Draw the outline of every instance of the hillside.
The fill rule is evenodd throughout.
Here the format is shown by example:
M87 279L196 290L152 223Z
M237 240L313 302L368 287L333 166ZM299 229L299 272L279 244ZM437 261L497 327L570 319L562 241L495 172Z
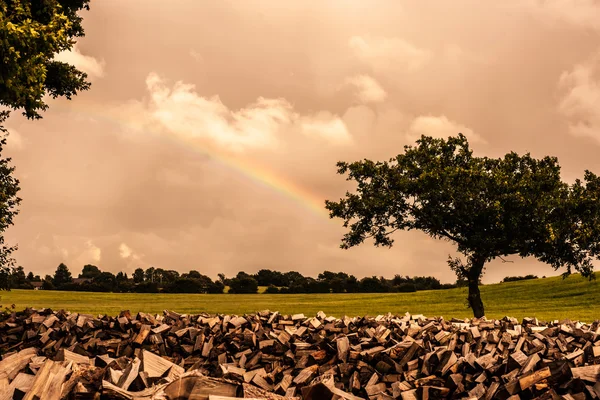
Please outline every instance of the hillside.
M374 315L390 312L400 314L408 311L414 314L462 318L472 316L466 305L466 288L410 293L363 294L240 295L222 294L218 295L188 294L126 294L15 290L8 292L0 292L0 303L4 306L15 304L18 310L28 306L40 308L47 307L85 313L107 313L113 315L126 308L133 312L141 311L159 313L166 309L174 310L178 312L240 314L266 309L277 310L285 314L303 313L307 315L313 315L320 310L329 315L339 316ZM564 280L560 277L486 285L481 288L488 318L499 318L507 315L519 318L527 316L545 320L569 318L573 320L592 321L600 318L600 284L595 281L588 281L576 274Z

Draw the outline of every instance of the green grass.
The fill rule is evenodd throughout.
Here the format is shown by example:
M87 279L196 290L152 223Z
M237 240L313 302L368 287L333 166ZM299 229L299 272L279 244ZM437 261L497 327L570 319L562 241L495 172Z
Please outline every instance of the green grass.
M261 294L265 292L268 287L269 286L258 286L258 293ZM225 286L224 289L224 293L228 293L230 289L230 287L229 286Z
M462 318L472 316L465 304L466 289L446 290L391 294L361 294L241 295L226 294L214 295L190 294L129 294L18 290L0 293L0 304L6 306L14 303L19 311L27 307L62 309L78 312L115 315L125 309L135 312L139 311L159 313L166 309L184 313L224 313L239 314L264 310L277 310L284 314L303 313L308 316L322 310L327 314L339 317L345 315L352 316L375 315L387 313L402 314L408 311L414 314ZM569 319L591 322L600 318L600 282L588 281L578 275L574 275L565 280L558 277L482 286L481 290L487 318L499 318L507 315L518 318L537 317L542 320Z

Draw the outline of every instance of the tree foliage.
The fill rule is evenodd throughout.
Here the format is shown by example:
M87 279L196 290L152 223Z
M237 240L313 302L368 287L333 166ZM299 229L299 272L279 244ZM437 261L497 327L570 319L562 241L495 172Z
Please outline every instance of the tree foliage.
M102 273L98 267L94 265L88 264L87 264L83 266L81 274L79 274L79 278L85 278L92 279L97 277Z
M453 242L464 259L450 257L449 264L459 277L469 281L469 303L477 317L483 316L484 311L477 285L487 261L511 255L533 256L557 269L564 267L568 274L574 269L589 277L593 274L592 258L598 254L598 228L589 222L598 220L597 192L600 186L596 176L586 171L585 184L579 181L571 186L561 180L559 163L556 157L533 158L529 153L522 155L511 152L500 158L478 157L474 156L466 137L461 134L446 140L422 135L415 146L405 146L404 153L386 162L375 162L367 159L351 163L341 162L337 163L339 173L356 182L357 188L355 193L348 192L339 202L325 201L331 218L341 218L348 231L342 239L341 247L345 249L358 245L372 237L376 246L392 246L394 242L391 233L401 230L420 230L432 237Z
M82 18L76 13L84 9L89 10L89 0L41 0L37 1L19 0L0 0L0 104L16 110L20 108L29 119L41 118L40 112L49 108L44 101L45 95L70 99L80 91L89 89L90 83L86 81L87 75L72 65L54 59L57 53L72 49L76 38L84 36L84 30L82 26Z
M237 276L229 280L229 287L230 285L229 293L238 294L254 294L258 292L258 283L256 279L244 272L239 272Z
M52 282L55 287L58 287L65 284L73 282L72 281L72 277L70 272L67 266L63 263L61 263L57 268L53 277Z
M14 218L19 212L18 208L21 202L18 192L20 191L19 180L14 177L14 172L15 168L11 164L11 158L2 158L2 152L6 145L7 141L7 131L2 124L8 116L8 112L0 112L0 134L3 135L0 140L0 290L8 290L10 286L9 276L15 265L15 261L12 255L18 246L10 246L5 243L4 233L14 222Z

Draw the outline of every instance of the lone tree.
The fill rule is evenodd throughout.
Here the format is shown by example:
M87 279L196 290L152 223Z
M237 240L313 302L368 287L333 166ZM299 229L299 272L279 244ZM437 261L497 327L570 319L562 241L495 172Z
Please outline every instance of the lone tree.
M484 308L479 289L479 282L487 262L510 255L531 256L549 264L555 269L565 267L568 275L573 268L589 278L593 276L592 257L598 255L594 239L598 232L589 221L598 221L598 177L586 171L586 186L579 181L571 186L561 180L559 162L556 157L532 158L529 153L521 156L512 151L501 158L475 157L464 134L446 140L423 136L416 142L416 146L404 146L405 152L387 162L374 162L367 159L351 163L337 162L339 174L348 174L347 180L354 180L357 184L357 193L348 193L339 202L325 201L331 218L341 218L349 231L343 237L341 247L345 249L361 244L368 238L373 238L375 246L392 246L393 240L389 235L398 230L420 230L432 237L453 242L464 259L449 257L448 263L458 277L468 281L468 303L476 318L484 317Z

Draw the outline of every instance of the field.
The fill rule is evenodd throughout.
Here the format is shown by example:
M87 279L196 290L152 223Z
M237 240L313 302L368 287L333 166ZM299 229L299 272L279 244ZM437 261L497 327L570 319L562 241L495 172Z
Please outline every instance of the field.
M5 307L12 304L21 310L27 307L62 309L84 313L117 315L123 309L156 313L168 309L183 313L212 313L239 314L263 310L277 310L285 314L301 313L312 315L321 310L327 314L339 317L345 315L352 316L375 315L387 313L402 314L408 311L414 314L462 318L472 316L466 305L466 289L460 289L390 294L360 294L240 295L225 294L215 295L193 294L128 294L16 290L0 293L0 303ZM487 318L499 318L507 315L518 318L537 317L542 320L569 319L589 322L600 318L600 283L584 279L576 274L565 280L559 277L481 286Z

